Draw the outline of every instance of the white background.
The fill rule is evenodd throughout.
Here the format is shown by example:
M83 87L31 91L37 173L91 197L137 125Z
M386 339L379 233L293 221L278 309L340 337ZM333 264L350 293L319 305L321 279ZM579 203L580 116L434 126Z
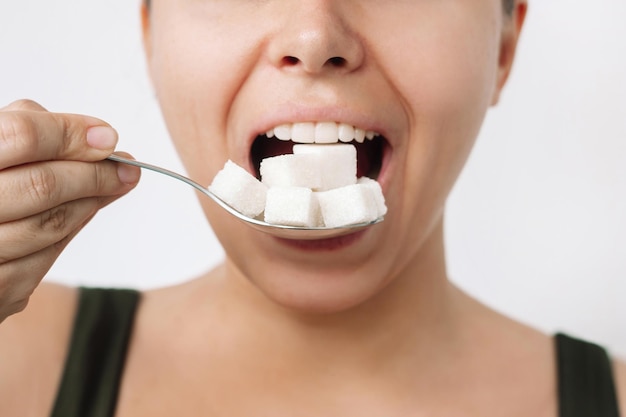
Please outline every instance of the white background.
M451 279L493 307L548 332L562 330L602 343L615 353L626 358L626 72L626 2L622 0L533 0L514 72L498 108L491 111L470 161L451 197L448 211L447 234ZM138 1L21 0L0 2L0 106L22 97L34 99L53 111L85 113L105 119L118 129L121 137L119 149L130 151L139 159L182 171L162 122L146 74L140 41ZM101 212L71 244L45 279L74 284L151 288L187 280L219 261L223 253L202 215L190 188L146 171L136 191Z

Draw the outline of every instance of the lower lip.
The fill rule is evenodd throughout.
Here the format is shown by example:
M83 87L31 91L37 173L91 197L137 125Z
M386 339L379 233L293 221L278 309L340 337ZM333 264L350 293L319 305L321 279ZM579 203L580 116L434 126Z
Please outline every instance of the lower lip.
M339 250L345 248L354 244L362 238L367 231L368 230L362 230L357 232L337 237L324 239L312 240L296 240L281 238L274 238L281 244L302 251L321 252L326 251L326 252Z

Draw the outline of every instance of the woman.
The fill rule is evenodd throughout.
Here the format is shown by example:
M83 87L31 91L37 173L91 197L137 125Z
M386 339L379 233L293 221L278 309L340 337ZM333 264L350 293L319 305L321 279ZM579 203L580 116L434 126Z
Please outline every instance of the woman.
M383 223L347 237L312 242L277 239L244 226L205 199L200 202L226 252L225 262L199 279L178 286L142 293L139 304L134 292L101 293L38 283L64 246L99 209L131 190L140 178L137 169L102 160L115 149L116 135L105 122L84 116L49 113L34 102L16 102L0 112L0 185L4 203L1 208L0 320L9 317L0 327L0 414L18 416L75 415L157 416L184 415L521 415L617 415L613 375L621 402L626 401L626 369L619 363L612 370L601 350L569 339L545 335L497 314L462 292L447 280L442 231L444 202L469 153L488 108L496 103L509 73L526 11L526 1L475 0L425 1L183 1L156 0L142 9L146 52L151 77L171 136L191 177L208 184L228 158L254 173L259 159L286 151L264 133L284 124L338 122L380 134L373 150L358 161L365 173L377 165L389 212ZM578 385L577 354L591 359L590 374L599 378L592 391Z

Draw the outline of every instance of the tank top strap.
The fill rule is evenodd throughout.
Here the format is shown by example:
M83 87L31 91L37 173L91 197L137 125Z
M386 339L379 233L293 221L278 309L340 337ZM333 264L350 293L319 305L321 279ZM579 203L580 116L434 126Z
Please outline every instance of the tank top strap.
M74 325L64 369L51 417L114 417L119 388L136 311L140 296L136 290L116 289L81 288Z
M600 346L559 333L556 338L559 410L559 417L619 417L618 406L611 362L606 351Z

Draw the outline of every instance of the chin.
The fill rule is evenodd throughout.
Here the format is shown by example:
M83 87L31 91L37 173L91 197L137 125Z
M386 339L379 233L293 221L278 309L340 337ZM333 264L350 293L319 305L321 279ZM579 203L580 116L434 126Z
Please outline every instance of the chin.
M382 265L371 265L376 261L369 261L357 266L324 264L312 265L285 262L269 265L265 274L262 267L257 267L245 272L246 279L263 293L266 298L279 305L295 312L310 314L329 314L345 312L365 303L381 292L388 282L387 275L380 271Z
M252 293L262 296L261 303L269 301L288 310L308 314L329 314L345 312L370 301L383 291L398 271L399 261L396 246L388 243L390 236L396 236L392 215L386 220L365 230L335 238L305 241L291 240L273 237L240 224L219 212L207 207L215 231L227 254L227 263L232 269L231 277L241 284L244 291L252 289Z

